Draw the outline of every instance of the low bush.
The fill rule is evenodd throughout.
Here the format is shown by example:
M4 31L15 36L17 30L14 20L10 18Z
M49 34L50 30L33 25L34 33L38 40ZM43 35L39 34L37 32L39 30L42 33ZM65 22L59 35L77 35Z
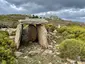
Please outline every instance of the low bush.
M61 33L62 33L67 30L67 27L65 26L62 27L57 29L58 32Z
M69 39L73 38L78 39L84 41L85 41L85 28L80 26L62 26L61 28L57 28L58 33L62 35L64 39Z
M0 31L0 38L4 38L9 36L8 32L6 31Z
M80 40L72 39L67 39L63 41L59 46L60 56L65 58L76 59L79 55L82 59L83 58L85 57L85 43Z
M3 64L14 64L15 56L14 58L14 53L13 53L15 50L15 45L12 39L11 41L8 36L8 33L4 31L0 31L0 63Z
M51 24L47 24L46 26L47 30L53 32L56 28L57 27Z

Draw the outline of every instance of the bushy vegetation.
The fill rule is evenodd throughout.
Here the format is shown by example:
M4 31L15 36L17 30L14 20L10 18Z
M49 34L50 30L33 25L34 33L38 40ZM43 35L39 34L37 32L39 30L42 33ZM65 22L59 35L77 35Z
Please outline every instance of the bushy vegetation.
M64 39L69 39L73 38L78 39L85 41L85 27L77 26L64 26L56 30L61 34L62 34Z
M52 24L47 24L46 26L47 30L52 32L57 28Z
M59 50L61 52L61 56L64 57L74 58L73 59L78 57L76 56L81 56L81 58L85 58L85 27L83 27L74 25L72 26L64 26L60 28L57 28L58 33L62 35L63 39L62 43L60 43Z
M15 45L13 41L8 38L8 36L9 36L7 32L3 31L0 31L0 64L14 64L15 60L14 53L13 53L15 50Z
M49 29L52 33L55 29L57 32L55 36L58 36L58 35L61 36L59 39L56 38L56 40L55 41L61 44L59 45L59 50L61 54L60 55L61 57L64 57L64 58L71 58L71 59L76 59L79 56L81 57L81 59L85 58L85 27L84 26L83 27L78 25L62 26L59 28L58 27L51 24L51 25L47 25L46 27L47 27L47 29ZM57 35L57 34L59 34ZM59 41L58 41L59 40ZM60 41L61 40L61 41Z
M85 56L85 43L82 41L74 39L67 39L63 41L59 46L60 56L66 58L77 59L78 56L81 56L79 57L84 58Z

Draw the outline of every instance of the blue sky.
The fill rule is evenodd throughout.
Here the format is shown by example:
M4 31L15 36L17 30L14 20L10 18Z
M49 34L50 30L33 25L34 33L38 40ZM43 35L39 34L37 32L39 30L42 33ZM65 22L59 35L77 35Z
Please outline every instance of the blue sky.
M0 0L0 14L35 14L41 16L56 15L63 19L71 20L76 21L80 21L84 22L85 20L85 0Z

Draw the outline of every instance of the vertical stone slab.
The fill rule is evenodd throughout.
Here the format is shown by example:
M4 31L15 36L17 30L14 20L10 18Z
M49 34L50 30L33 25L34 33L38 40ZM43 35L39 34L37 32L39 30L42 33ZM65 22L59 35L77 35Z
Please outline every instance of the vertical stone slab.
M15 42L17 49L19 48L20 44L21 38L23 27L22 23L21 23L17 25L16 34L15 38Z
M34 25L30 24L29 23L28 34L28 41L35 41L37 38L37 29Z
M39 44L44 48L48 48L47 35L47 31L44 25L37 25L38 35Z

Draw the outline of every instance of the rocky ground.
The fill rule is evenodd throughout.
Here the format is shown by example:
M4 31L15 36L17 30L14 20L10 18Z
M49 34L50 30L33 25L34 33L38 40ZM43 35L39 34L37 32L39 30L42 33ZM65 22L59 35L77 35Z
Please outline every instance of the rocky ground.
M48 48L49 49L44 49L36 42L31 42L25 43L23 44L22 42L23 46L22 44L17 52L15 52L15 53L17 57L17 64L65 64L66 63L64 59L61 59L58 55L59 53L56 47L58 45L55 40L51 40L53 38L55 38L51 36L56 34L54 33L49 33L48 36L49 39L50 37L52 38L48 40L50 40Z
M49 44L48 49L44 49L40 46L38 42L29 42L27 43L23 42L20 47L18 51L15 52L15 54L17 57L17 64L66 64L67 62L63 59L58 56L59 54L58 49L57 51L58 42L56 42L56 37L59 41L59 37L60 38L62 37L60 35L55 37L57 31L53 31L55 32L49 32L48 35L48 40Z
M21 46L18 52L19 54L18 56L17 54L18 64L62 64L62 61L64 64L64 60L63 60L56 55L59 54L56 49L56 48L51 46L50 44L48 49L42 49L38 43L34 42L30 42L29 44L25 46Z
M62 36L60 34L59 35L55 29L53 32L48 32L48 40L49 44L48 49L44 49L40 46L38 42L26 42L28 43L25 42L21 43L21 45L19 49L19 51L18 49L15 53L15 55L17 59L16 60L16 64L81 64L85 64L85 62L77 62L77 63L75 62L77 61L68 59L66 60L59 57L59 52L57 48L57 47L62 40ZM14 39L14 35L12 34L12 36L8 36L12 39ZM13 31L15 31L15 29L11 30L11 29L9 30L8 31L9 35L10 34L12 33L9 33L10 30ZM3 31L7 31L6 29L1 30ZM25 36L26 38L26 35Z
M15 64L85 64L84 62L77 62L74 60L66 59L68 60L63 59L59 57L59 52L57 48L58 44L59 45L58 41L59 42L62 37L62 36L55 34L58 32L56 31L52 32L49 32L48 35L48 40L49 44L48 49L44 49L40 46L38 42L29 42L27 43L23 42L20 47L18 51L15 52L15 54L17 58L16 62L18 62ZM56 41L57 38L57 43ZM58 36L55 36L56 35Z

